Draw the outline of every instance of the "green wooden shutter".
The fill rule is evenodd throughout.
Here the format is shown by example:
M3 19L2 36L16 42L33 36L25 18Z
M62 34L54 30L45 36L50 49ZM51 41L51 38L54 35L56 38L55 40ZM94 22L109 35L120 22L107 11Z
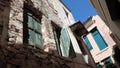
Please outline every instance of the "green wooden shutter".
M34 28L34 22L32 17L28 15L28 27L30 28Z
M70 44L70 38L66 28L63 28L61 31L61 38L63 50L65 56L68 57L69 57Z
M40 23L37 23L37 29L36 29L40 34L41 32L41 27Z
M56 45L57 50L59 55L61 55L60 41L58 39L56 31L54 31L54 34Z
M35 32L29 29L28 28L29 34L29 44L35 46L36 40Z
M43 48L42 47L42 36L40 34L36 34L36 43L37 47Z
M28 29L28 32L29 32L29 44L32 45L35 47L37 46L37 47L40 47L41 48L42 47L42 37L40 33L41 33L41 26L40 26L40 23L39 23L31 16L28 15L28 28L30 28L30 29ZM36 30L38 33L35 32ZM31 30L32 29L32 30Z

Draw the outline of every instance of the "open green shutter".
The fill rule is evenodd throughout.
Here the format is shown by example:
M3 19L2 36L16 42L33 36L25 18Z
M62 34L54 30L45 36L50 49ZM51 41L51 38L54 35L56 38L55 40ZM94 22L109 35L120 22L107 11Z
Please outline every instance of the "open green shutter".
M61 38L62 44L64 55L64 56L69 57L70 44L70 38L66 28L63 28L61 31Z
M60 41L58 39L56 31L54 31L54 35L56 44L57 50L59 55L61 55Z

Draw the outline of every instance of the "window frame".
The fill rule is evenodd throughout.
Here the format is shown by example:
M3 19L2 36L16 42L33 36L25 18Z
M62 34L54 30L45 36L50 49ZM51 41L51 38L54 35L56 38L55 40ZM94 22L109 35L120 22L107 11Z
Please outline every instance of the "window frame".
M93 28L90 32L94 40L95 40L95 42L100 50L102 50L109 46L107 44L103 37L97 28L97 27ZM99 34L99 36L102 41L104 43L105 46L104 46L104 48L101 48L101 45L97 43L100 43L96 40L95 35L98 35ZM94 35L94 32L96 32ZM97 31L97 32L96 32Z
M88 48L91 51L93 48L91 42L89 40L87 36L83 36L84 42L85 42ZM87 39L87 43L85 39ZM90 44L88 45L88 44ZM89 46L90 45L90 46Z
M27 44L32 45L30 43L30 39L29 41L30 37L29 33L30 31L34 32L36 38L38 39L36 36L36 35L40 37L39 38L41 37L42 41L41 39L41 45L38 45L37 42L33 45L32 46L36 47L34 48L42 48L43 42L41 29L41 18L40 17L36 17L38 16L34 14L36 13L34 13L30 10L26 8L24 8L23 17L23 22L24 20L23 27L23 44ZM29 17L31 17L33 21L34 19L35 22L34 27L33 26L33 28L29 26L29 19L28 21ZM38 30L34 28L35 27L37 28L39 26L36 24L39 24L40 26L40 31L38 31ZM37 25L36 27L35 25L36 25ZM33 22L32 21L32 23L33 23ZM41 47L39 47L39 46L40 46Z

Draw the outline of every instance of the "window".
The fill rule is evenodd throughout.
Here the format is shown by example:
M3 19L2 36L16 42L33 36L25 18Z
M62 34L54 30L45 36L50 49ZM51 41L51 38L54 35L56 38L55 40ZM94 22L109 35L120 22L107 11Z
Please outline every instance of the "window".
M97 29L98 28L94 28L91 32L92 35L100 50L102 50L107 47L107 45L103 38Z
M41 30L41 26L40 22L41 22L38 17L37 19L34 14L32 14L29 10L25 10L24 14L24 18L23 31L24 35L23 36L23 42L26 44L32 45L32 46L41 48L42 46L42 37Z
M102 61L104 64L106 68L115 68L115 66L112 61L110 57L109 57Z
M89 50L92 50L93 49L91 44L87 37L85 35L84 40Z
M96 65L96 68L102 68L102 67L98 62Z
M72 45L70 38L68 33L67 28L63 28L61 31L61 39L62 47L64 54L65 57L70 57L71 58L75 57L75 53L73 48Z
M53 27L53 31L56 44L57 51L60 56L62 56L61 48L60 47L60 34L61 28L52 22Z

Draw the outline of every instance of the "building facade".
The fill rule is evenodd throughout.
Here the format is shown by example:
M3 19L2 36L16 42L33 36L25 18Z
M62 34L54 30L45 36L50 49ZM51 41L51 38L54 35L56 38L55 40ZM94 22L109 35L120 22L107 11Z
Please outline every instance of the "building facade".
M83 41L81 38L82 35L87 33L87 29L86 31L84 27L80 22L75 23L74 19L69 9L65 7L61 1L59 0L16 0L1 0L0 3L0 44L1 45L5 46L8 45L25 44L25 45L29 44L30 45L34 48L38 48L43 50L47 52L52 52L60 56L62 56L70 58L77 63L81 63L80 64L76 64L75 63L74 68L76 68L79 66L81 66L83 68L95 67L95 65L90 53L89 54L89 50L82 50L84 45ZM80 28L80 31L77 30L79 30ZM76 32L77 31L77 34Z
M89 0L98 13L99 16L100 14L100 17L104 20L106 24L111 30L113 33L113 35L114 41L115 39L117 44L120 48L120 1L118 0Z
M112 32L111 31L109 28L101 18L97 15L96 16L92 16L87 19L84 23L84 25L89 32L88 34L83 36L84 42L85 42L93 57L97 66L97 68L101 68L106 67L104 68L108 68L112 67L110 68L115 68L115 62L113 58L113 49L115 45L116 47L116 43L115 42L110 35L111 35Z

